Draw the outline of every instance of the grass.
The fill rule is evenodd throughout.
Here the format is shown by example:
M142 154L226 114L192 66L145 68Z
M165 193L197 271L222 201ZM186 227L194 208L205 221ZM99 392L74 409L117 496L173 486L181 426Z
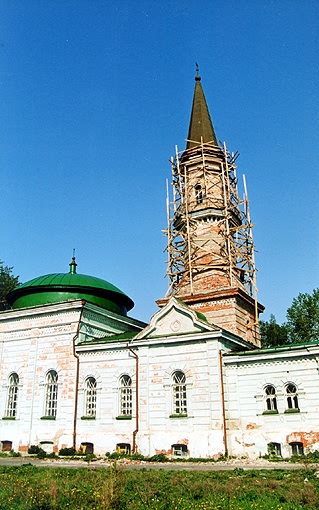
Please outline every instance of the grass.
M290 471L280 470L244 471L238 468L230 471L198 472L159 470L130 470L118 468L115 464L109 469L81 468L76 469L35 467L29 464L18 467L0 466L0 510L104 510L108 509L149 510L184 510L188 509L209 510L314 510L319 508L319 479L314 469L307 469Z

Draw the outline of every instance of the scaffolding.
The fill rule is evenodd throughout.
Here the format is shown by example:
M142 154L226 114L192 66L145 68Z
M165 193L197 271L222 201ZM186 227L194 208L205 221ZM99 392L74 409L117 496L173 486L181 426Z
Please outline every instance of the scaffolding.
M224 143L223 148L210 143L201 143L195 147L179 152L177 146L175 156L171 158L172 174L172 196L169 197L169 187L167 182L167 228L164 232L167 236L167 274L169 285L166 297L178 294L186 280L191 294L197 293L196 280L200 274L209 274L217 271L225 277L230 287L242 287L255 301L255 317L258 317L257 304L256 271L254 257L254 246L246 182L244 177L244 188L243 199L239 196L236 172L236 161L239 153L231 154Z

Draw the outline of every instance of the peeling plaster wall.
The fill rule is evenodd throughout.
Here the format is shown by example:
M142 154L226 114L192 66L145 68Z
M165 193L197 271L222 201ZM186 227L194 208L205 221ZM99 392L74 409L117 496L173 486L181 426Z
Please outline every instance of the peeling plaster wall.
M226 409L229 448L232 455L246 455L250 457L256 457L267 453L267 444L271 442L280 443L283 457L289 457L292 452L289 443L294 442L302 442L306 451L319 448L319 403L318 399L319 385L318 365L316 359L310 356L308 350L304 348L295 353L270 354L268 357L255 355L248 361L235 361L225 358L225 387ZM285 385L290 382L294 383L297 387L300 412L294 413L287 412L287 405L285 393ZM271 383L276 389L278 414L266 414L264 387Z
M212 456L224 452L219 360L219 341L212 342L195 342L177 345L173 343L168 345L157 344L141 346L136 350L139 357L139 432L137 436L138 450L145 455L152 455L158 452L169 452L172 444L187 444L190 456ZM97 402L97 418L92 421L80 420L78 427L78 442L86 441L94 442L96 451L103 453L107 451L114 451L117 443L124 442L132 443L132 438L136 423L136 411L134 398L133 415L132 420L115 420L119 411L118 392L118 379L124 372L132 377L134 394L136 381L135 360L126 348L116 346L108 351L81 353L80 374L79 417L84 407L84 379L92 374L96 377L98 385ZM183 370L187 379L187 398L188 416L181 418L171 418L172 411L171 388L171 376L174 370Z
M283 456L291 456L290 442L302 442L306 451L319 448L319 362L319 346L235 353L230 354L230 349L240 345L229 335L199 321L193 311L188 312L184 305L175 304L160 312L130 345L138 355L139 381L139 402L137 443L138 451L145 455L160 453L171 454L173 444L187 445L187 454L193 457L212 457L225 453L221 378L219 352L223 350L223 372L227 444L229 455L256 457L267 453L267 443L280 443ZM72 446L73 423L76 388L76 360L73 354L73 342L82 316L79 332L81 343L76 347L79 358L79 373L77 431L77 448L83 442L93 442L95 453L103 454L114 451L117 443L133 443L133 433L136 428L136 359L126 347L126 340L117 341L101 340L101 334L109 335L132 328L141 329L141 323L132 319L109 317L90 306L81 317L82 303L77 302L11 311L0 313L0 418L5 416L9 375L15 371L19 376L17 415L14 420L0 420L0 441L12 441L14 450L25 452L29 445L52 440L55 451L64 446ZM175 370L181 370L186 374L187 397L187 416L172 417L172 375ZM51 369L58 371L58 406L56 420L40 420L44 413L45 375ZM131 419L119 420L119 377L127 373L132 379L133 401L133 414ZM96 419L85 421L85 379L93 376L97 382ZM284 386L293 382L297 387L300 412L288 414ZM278 414L265 414L264 387L271 383L276 389ZM95 343L88 343L86 335L91 338L93 333L100 335Z
M72 353L72 340L77 330L77 326L80 315L80 308L63 310L52 307L46 312L38 313L34 311L30 316L22 316L20 311L12 311L6 315L9 319L1 323L0 335L1 349L0 378L0 441L11 440L13 449L17 450L26 451L28 446L43 441L51 441L56 445L60 445L61 441L72 443L72 420L74 409L75 387L75 359ZM45 388L45 375L50 370L56 370L58 374L58 409L56 420L41 420L44 414ZM17 414L15 420L8 420L4 419L7 401L8 379L12 372L16 372L19 377L17 408Z

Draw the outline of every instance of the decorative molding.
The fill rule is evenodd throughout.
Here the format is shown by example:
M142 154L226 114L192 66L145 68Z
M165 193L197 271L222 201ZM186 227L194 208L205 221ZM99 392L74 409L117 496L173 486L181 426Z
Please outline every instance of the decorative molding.
M214 307L218 306L222 304L223 305L232 304L236 304L236 299L234 298L220 299L216 298L216 300L205 301L196 303L189 305L194 309L198 309L209 306Z

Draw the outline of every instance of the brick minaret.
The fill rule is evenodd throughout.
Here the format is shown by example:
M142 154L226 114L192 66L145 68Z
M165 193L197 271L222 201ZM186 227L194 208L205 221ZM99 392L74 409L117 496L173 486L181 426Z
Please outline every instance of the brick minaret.
M167 273L170 281L168 296L173 295L204 314L210 322L236 334L259 347L258 315L264 308L257 302L254 257L254 247L247 195L240 199L238 193L235 161L238 155L230 155L225 145L221 148L218 144L199 76L197 72L190 124L186 149L172 158L172 177L173 199L168 206L168 269ZM158 301L160 307L166 302L166 298Z

